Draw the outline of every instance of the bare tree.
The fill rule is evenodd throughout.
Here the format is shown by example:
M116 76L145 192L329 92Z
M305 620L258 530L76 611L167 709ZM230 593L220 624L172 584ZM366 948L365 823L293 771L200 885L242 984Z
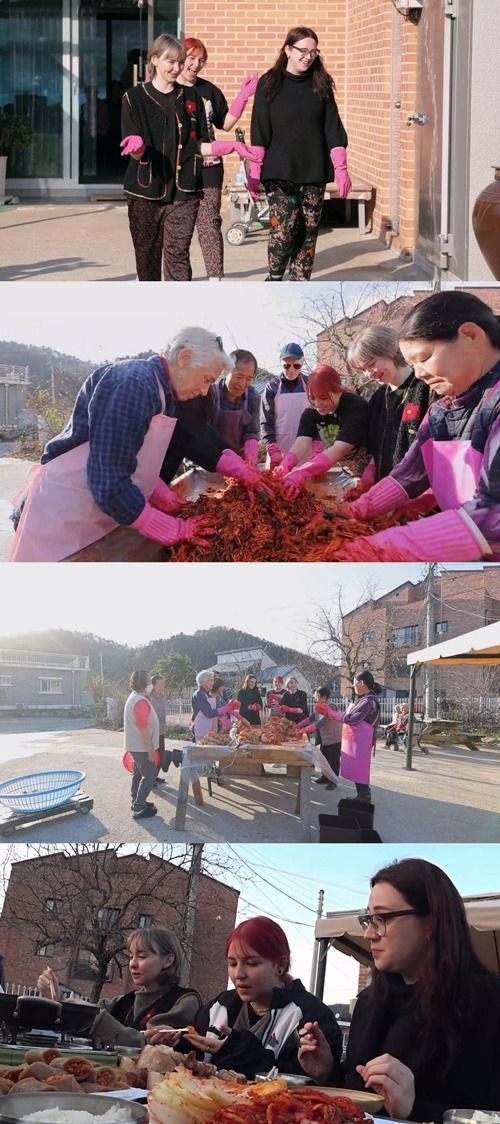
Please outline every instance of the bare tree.
M397 326L414 304L428 296L428 291L415 292L412 285L388 282L375 283L371 282L357 286L341 282L328 288L319 287L319 292L305 299L296 333L311 366L321 363L331 364L352 382L360 383L360 378L351 376L346 357L348 348L364 328L377 322Z
M200 868L200 855L192 845L122 846L75 844L59 848L46 845L30 846L28 857L24 848L25 863L19 863L12 876L22 881L22 892L14 895L15 907L10 906L7 894L0 923L2 934L28 931L37 947L51 945L63 965L62 982L68 984L71 977L78 977L76 962L82 951L88 954L92 967L92 1001L98 1000L111 964L116 964L120 977L127 959L126 945L129 933L138 927L138 915L150 913L152 898L162 924L167 924L183 938L188 938L191 931L186 917L189 901L189 879L195 859ZM206 862L202 862L200 872L215 880L212 888L214 911L217 907L221 880L237 874L241 870L236 856L227 850L218 850L207 855ZM18 852L12 847L11 854L3 857L5 881L8 875L6 864L18 861ZM188 958L197 950L191 947L187 952Z
M332 597L334 608L329 610L321 606L315 620L309 624L310 651L316 653L334 669L341 668L342 679L352 684L354 674L362 668L370 670L376 677L384 668L387 643L387 622L380 619L372 613L372 605L378 593L376 582L369 578L363 588L354 607L346 611L346 595L342 585L338 585Z

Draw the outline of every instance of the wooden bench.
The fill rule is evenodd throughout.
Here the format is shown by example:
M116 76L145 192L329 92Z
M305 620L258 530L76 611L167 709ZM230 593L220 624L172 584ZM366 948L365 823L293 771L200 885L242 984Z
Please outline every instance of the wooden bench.
M475 743L482 738L480 735L469 734L461 729L461 723L457 721L449 719L432 719L424 723L418 737L418 743L420 747L422 741L429 744L439 745L440 744L463 745L470 750L475 751L479 751L479 746Z
M370 233L372 229L372 219L370 214L368 225L366 219L366 204L373 202L374 189L373 185L356 181L352 185L352 189L344 200L346 204L346 216L349 221L350 217L350 203L355 200L358 204L358 230L360 235L364 235ZM326 184L325 195L325 200L336 199L340 199L337 186L334 182Z

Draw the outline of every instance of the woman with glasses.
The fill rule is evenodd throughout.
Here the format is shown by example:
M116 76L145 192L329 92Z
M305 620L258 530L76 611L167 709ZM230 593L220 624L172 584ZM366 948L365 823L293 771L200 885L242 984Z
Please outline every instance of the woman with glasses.
M370 780L370 766L376 738L376 733L380 712L380 704L378 698L382 690L370 671L363 671L355 676L353 685L356 698L344 713L331 709L326 703L318 702L314 705L316 713L343 722L341 745L340 775L345 779L355 782L357 796L353 800L369 803L371 799Z
M321 61L317 34L309 27L294 27L289 31L273 67L259 79L252 114L251 143L265 149L261 177L270 205L270 230L268 251L269 281L281 281L288 267L290 281L308 280L311 276L326 184L333 178L333 170L340 197L345 198L351 189L346 159L347 136L339 115L334 95L334 82Z
M297 495L307 480L321 478L335 465L351 457L354 451L367 447L370 413L368 403L358 395L342 385L341 376L335 369L326 364L316 368L310 373L307 386L309 405L300 418L296 440L275 471L277 477L284 477L284 491L292 497ZM322 450L315 454L318 441Z
M181 1035L170 1026L152 1028L146 1034L150 1042L171 1045L185 1053L194 1048L219 1069L232 1069L252 1080L260 1072L267 1073L275 1065L280 1073L306 1075L319 1084L334 1084L342 1050L342 1034L331 1008L305 989L301 981L292 975L290 947L285 933L276 922L264 915L241 922L229 936L226 943L228 975L233 986L206 1003L194 1018L195 1032ZM324 1045L321 1057L310 1048L316 1029L321 1033Z
M358 997L351 1024L346 1059L342 1065L346 1087L382 1093L387 1113L398 1120L430 1121L441 1124L444 1112L459 1105L464 1109L498 1110L500 1099L500 976L484 967L473 947L464 907L458 891L442 869L422 859L407 858L380 869L372 879L367 914L359 918L373 957L372 982Z
M237 700L241 705L239 713L241 717L245 719L253 726L260 726L263 707L263 701L257 683L256 675L248 674L245 678L242 687L237 695Z
M266 385L261 401L261 437L266 447L269 466L273 469L280 464L285 454L289 452L296 437L298 425L303 412L307 405L307 387L308 377L303 373L304 353L298 342L291 342L283 347L280 353L281 371L280 375L272 377Z
M258 79L258 74L244 78L239 92L229 108L225 96L215 84L200 75L206 64L208 55L205 45L197 38L189 37L182 40L186 55L183 68L177 80L180 85L193 88L202 99L206 115L210 141L215 140L214 128L229 132L241 117L249 99L255 92ZM204 156L202 171L203 193L197 213L196 229L209 281L221 281L223 274L223 241L221 231L222 220L220 215L224 172L222 157L214 155Z

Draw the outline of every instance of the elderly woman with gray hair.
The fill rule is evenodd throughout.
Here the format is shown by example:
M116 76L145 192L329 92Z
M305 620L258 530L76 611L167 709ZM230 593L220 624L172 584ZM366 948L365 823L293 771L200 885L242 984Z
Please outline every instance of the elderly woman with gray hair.
M194 740L198 741L209 733L217 733L219 717L224 724L230 726L230 722L222 716L228 714L237 713L241 704L236 700L231 700L226 704L222 696L218 698L212 694L212 690L215 676L213 671L209 669L203 669L196 676L197 689L192 696L192 724Z
M9 561L60 561L96 541L121 524L132 527L146 537L169 547L184 540L206 545L205 536L214 532L203 517L180 519L181 502L160 478L162 464L176 425L176 404L206 394L217 378L231 370L234 361L224 353L221 337L201 327L186 327L168 343L164 353L146 359L128 359L100 367L89 376L78 393L72 415L62 432L48 442L39 465L28 475L28 488L12 516L16 531ZM228 448L221 450L215 470L240 481L250 489L261 486L258 470ZM197 440L196 433L191 444L191 455Z
M128 938L129 973L135 988L123 995L101 1000L99 1005L102 1009L90 1026L89 1033L93 1040L107 1046L144 1046L147 1041L143 1032L148 1028L167 1024L176 1030L192 1023L201 1003L200 995L193 989L180 986L184 955L181 945L173 932L165 928L154 926L133 931ZM52 968L46 967L37 981L37 987L41 994L61 999L59 985ZM78 1002L84 1004L84 1000L65 1000L65 1002Z
M388 325L378 324L365 328L349 348L347 357L351 371L362 373L380 385L369 400L370 414L368 447L372 459L364 470L361 480L361 491L365 491L375 483L389 474L394 466L402 460L414 441L420 424L434 396L427 385L417 378L412 367L408 365L399 348L398 333Z

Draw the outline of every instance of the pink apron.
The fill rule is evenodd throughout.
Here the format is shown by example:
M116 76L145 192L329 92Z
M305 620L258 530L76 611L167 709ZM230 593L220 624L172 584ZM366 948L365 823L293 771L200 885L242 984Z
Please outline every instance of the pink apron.
M208 733L217 732L218 726L218 719L216 715L211 719L204 715L200 709L193 721L193 729L195 737L195 741L197 742ZM216 697L207 697L207 701L210 706L215 712L217 702Z
M9 556L10 562L56 562L97 541L119 525L102 511L94 501L87 484L87 464L90 444L86 442L42 465L34 466L27 477L28 493ZM148 500L157 483L163 460L176 424L176 420L161 413L153 417L137 457L137 464L132 480ZM162 410L166 407L164 390L158 380Z
M290 393L282 392L282 383L281 379L274 401L275 419L275 440L284 454L289 452L297 437L298 426L303 412L310 405L305 388L306 384L301 380L304 390L300 392Z
M372 751L375 741L376 727L363 720L354 727L344 721L342 732L340 773L342 778L362 784L370 784L370 768Z
M230 448L234 448L239 455L243 455L244 446L243 429L252 419L248 406L248 392L245 392L243 409L227 410L222 408L221 393L220 385L216 382L213 387L217 411L217 415L214 424L214 428L223 441L227 441Z
M483 453L473 448L470 439L439 441L430 438L422 446L422 456L432 491L441 510L458 509L465 503L473 499L479 480L483 458ZM497 390L498 384L487 391L481 405Z

